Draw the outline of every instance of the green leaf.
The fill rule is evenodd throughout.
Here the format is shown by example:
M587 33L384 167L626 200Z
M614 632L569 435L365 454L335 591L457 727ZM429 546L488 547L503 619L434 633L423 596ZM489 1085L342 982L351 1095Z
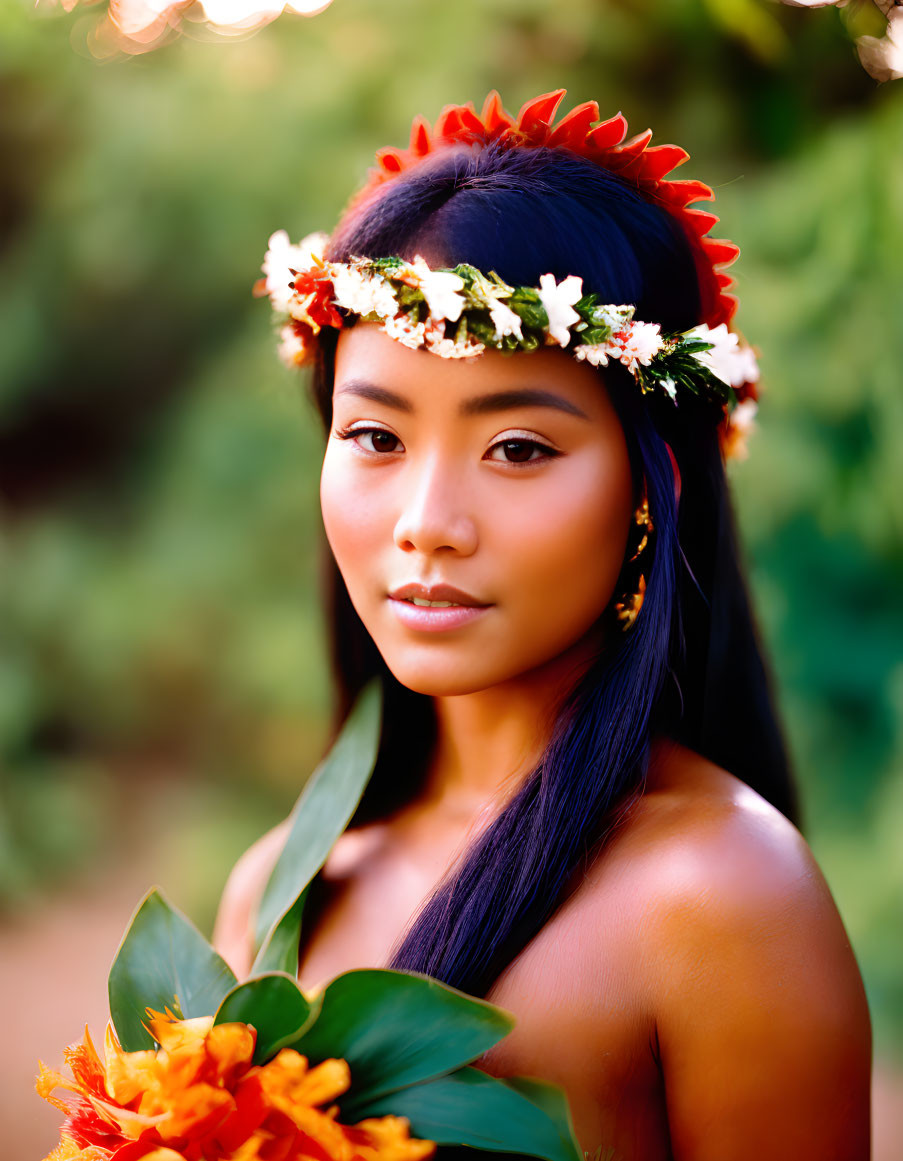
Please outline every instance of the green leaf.
M298 1037L319 1008L318 1002L310 1003L291 975L276 972L256 977L240 983L225 996L216 1014L215 1023L240 1022L254 1026L257 1034L253 1063L261 1064Z
M109 974L108 987L111 1017L121 1044L127 1052L153 1047L154 1041L143 1025L147 1006L161 1011L167 1006L183 1019L214 1015L224 997L236 983L236 978L225 962L184 915L169 904L156 888L150 890L139 905L122 940Z
M392 1114L409 1118L412 1136L434 1141L440 1145L464 1145L492 1152L514 1153L551 1161L580 1161L582 1155L571 1131L569 1113L561 1113L567 1098L553 1086L522 1078L506 1081L491 1077L477 1068L465 1067L445 1076L406 1088L368 1104L362 1115L376 1117Z
M351 1068L352 1086L344 1105L358 1113L360 1106L394 1090L446 1073L479 1056L509 1032L515 1023L510 1014L482 1000L475 999L424 975L381 969L364 969L341 974L326 987L319 1016L292 1046L316 1062L333 1056L345 1058Z
M301 924L308 888L304 888L293 904L270 930L252 965L251 976L255 977L266 972L286 972L293 977L297 975L300 932Z
M266 946L275 928L286 919L286 926L275 939L283 949L293 937L297 946L303 904L298 900L325 862L330 851L355 811L375 765L380 742L382 710L382 689L379 678L373 678L359 694L338 737L329 752L311 776L296 804L289 836L269 879L262 899L257 922L257 943ZM293 920L287 918L299 904Z
M528 1077L505 1077L504 1083L546 1113L555 1125L563 1142L579 1152L580 1148L577 1141L569 1104L562 1088L558 1085Z

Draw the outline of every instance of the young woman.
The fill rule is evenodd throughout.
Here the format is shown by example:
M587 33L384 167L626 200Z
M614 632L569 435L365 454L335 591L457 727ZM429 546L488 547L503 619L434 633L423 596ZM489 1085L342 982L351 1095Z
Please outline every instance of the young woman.
M316 349L315 397L327 434L321 481L340 725L359 689L381 674L386 706L380 758L359 810L317 879L299 959L299 982L309 989L347 968L384 965L426 973L512 1011L517 1028L477 1063L491 1073L536 1075L564 1086L585 1153L627 1161L868 1161L871 1024L857 964L828 887L800 831L797 803L737 551L723 459L738 434L719 403L670 372L654 381L652 355L573 358L586 326L569 329L591 291L599 304L629 304L652 337L728 323L733 310L722 268L734 249L704 237L714 218L689 208L708 188L662 178L686 154L669 146L647 150L648 134L623 144L623 120L602 123L592 104L551 125L561 93L540 97L511 119L492 96L479 119L469 106L445 110L434 134L416 121L410 152L384 151L379 171L335 229L325 256L359 280L379 270L349 260L405 258L390 306L318 298L317 269L284 339L289 359ZM286 833L283 825L266 836L238 862L225 889L214 939L239 975L250 966L252 915ZM479 270L499 350L460 331L457 282L432 273L462 263ZM540 289L546 339L538 349L496 304L517 305L499 286ZM390 317L408 291L421 288L419 315Z

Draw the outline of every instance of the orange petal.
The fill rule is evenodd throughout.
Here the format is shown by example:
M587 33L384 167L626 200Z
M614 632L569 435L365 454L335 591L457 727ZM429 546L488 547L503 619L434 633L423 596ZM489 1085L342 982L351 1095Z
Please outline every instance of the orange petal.
M165 1115L156 1125L156 1130L163 1142L178 1142L182 1137L197 1142L212 1132L236 1109L233 1095L225 1089L207 1084L196 1084L173 1094Z
M88 1146L84 1148L77 1144L73 1138L64 1132L58 1145L43 1161L107 1161L110 1155L108 1150L93 1146Z
M357 1157L362 1161L423 1161L434 1156L436 1149L435 1143L427 1140L411 1139L410 1126L406 1117L386 1116L381 1118L369 1118L345 1129L348 1139L354 1143Z
M64 1113L69 1113L70 1109L68 1104L61 1099L51 1095L56 1088L62 1088L81 1094L81 1090L72 1080L56 1070L47 1067L43 1062L38 1060L39 1072L35 1082L35 1088L38 1095Z
M105 1088L103 1066L91 1039L89 1030L86 1025L83 1043L71 1045L63 1050L64 1059L71 1069L76 1082L81 1090L104 1097L108 1095Z
M293 1049L285 1048L260 1069L259 1078L264 1092L269 1096L277 1095L296 1104L311 1105L321 1104L334 1100L350 1086L350 1069L346 1061L339 1059L329 1059L311 1069L306 1058Z
M88 1100L91 1106L100 1118L107 1124L116 1129L126 1138L130 1140L136 1140L148 1129L156 1126L166 1117L165 1113L154 1116L144 1114L123 1108L113 1103L89 1095Z
M208 1059L218 1080L222 1082L231 1082L236 1073L245 1072L251 1065L256 1043L256 1030L241 1022L231 1022L214 1026L206 1038L205 1047Z
M113 1101L124 1106L129 1104L152 1083L152 1079L157 1068L157 1053L152 1050L125 1053L115 1035L112 1022L107 1023L104 1046L106 1091Z
M182 1019L175 1016L168 1009L162 1014L152 1009L147 1009L149 1019L146 1026L153 1037L165 1051L201 1044L213 1025L214 1018L210 1016Z

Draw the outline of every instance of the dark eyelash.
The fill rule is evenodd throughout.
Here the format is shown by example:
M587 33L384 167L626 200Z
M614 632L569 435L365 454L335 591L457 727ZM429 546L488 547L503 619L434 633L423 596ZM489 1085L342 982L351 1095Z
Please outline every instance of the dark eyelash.
M562 453L536 440L520 438L521 439L499 440L489 450L508 443L531 445L545 453L538 459L520 462L514 461L493 461L496 462L505 462L507 466L517 468L530 468L546 459L556 458Z
M499 439L489 450L499 447L504 444L530 444L540 449L546 459L553 460L562 453L547 444L540 444L540 440L532 439ZM335 433L335 439L354 439L355 435L365 435L371 432L385 432L385 427L339 427ZM537 460L526 460L519 464L516 460L507 460L507 466L511 468L526 468L533 467Z

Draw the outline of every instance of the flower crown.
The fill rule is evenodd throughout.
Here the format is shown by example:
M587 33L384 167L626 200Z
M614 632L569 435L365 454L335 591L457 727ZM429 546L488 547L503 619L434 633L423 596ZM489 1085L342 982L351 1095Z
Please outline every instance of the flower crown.
M558 282L552 274L542 275L536 287L510 286L494 272L483 272L467 264L433 270L419 254L411 262L399 257L331 262L324 258L328 235L316 232L294 246L283 229L272 234L255 295L268 295L280 324L280 358L292 367L311 360L323 327L340 328L357 319L378 322L385 333L407 346L450 358L478 357L488 347L510 352L557 345L597 367L619 361L632 374L643 394L666 394L677 406L679 394L692 393L716 401L724 410L719 432L723 457L743 457L757 407L758 366L753 350L728 328L738 302L727 290L733 280L720 268L734 261L739 251L732 243L706 237L717 216L689 207L691 202L715 196L701 181L666 181L663 176L689 156L677 146L649 147L651 130L625 142L626 123L620 114L591 129L599 113L594 101L577 107L555 127L552 122L564 89L528 101L515 120L502 109L497 93L490 94L479 117L471 105L445 107L433 131L422 118L415 118L409 150L383 149L377 155L379 165L350 204L354 209L378 194L379 187L435 151L459 144L497 142L503 148L555 147L572 151L615 173L672 214L686 234L695 261L702 300L702 324L682 333L662 334L658 324L635 319L635 305L602 303L574 274Z

